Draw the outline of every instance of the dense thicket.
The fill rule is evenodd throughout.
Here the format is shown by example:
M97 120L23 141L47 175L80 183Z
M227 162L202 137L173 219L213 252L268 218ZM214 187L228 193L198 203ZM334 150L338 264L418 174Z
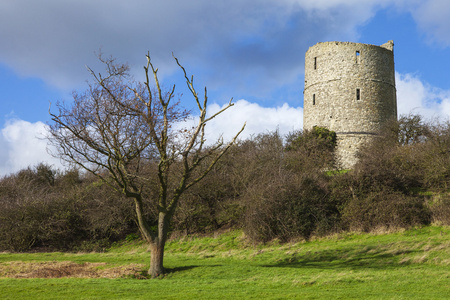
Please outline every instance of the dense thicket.
M417 115L401 117L399 121L388 124L373 141L361 150L358 164L347 172L335 169L333 155L336 138L334 133L317 127L309 132L295 132L284 138L275 132L262 134L240 142L228 152L204 180L187 191L181 201L171 228L172 235L203 233L225 228L241 228L252 241L261 242L277 239L285 241L346 230L359 230L370 231L380 228L402 228L434 222L450 225L450 123L427 124ZM74 170L59 172L44 164L4 177L0 181L0 250L20 251L41 250L100 250L119 240L139 237L139 232L132 203L119 194L106 187L97 179ZM157 212L151 210L151 203L146 203L147 221L154 226ZM146 193L157 195L157 185L149 182ZM149 169L156 167L148 164Z
M21 171L16 174L5 177L0 181L0 199L2 208L0 212L0 248L5 250L24 251L33 249L60 250L74 249L83 247L98 250L109 245L113 241L124 238L128 234L135 231L133 207L119 195L113 193L91 177L83 177L76 171L68 171L62 174L56 172L46 165L41 164L33 169L29 168Z
M450 201L449 185L450 181L450 128L449 123L434 124L425 124L419 115L402 116L399 121L387 124L380 134L372 143L361 149L358 163L352 171L344 177L339 178L336 182L338 189L334 188L335 193L341 193L340 197L347 199L342 211L342 224L348 229L370 230L377 227L406 227L414 225L427 224L433 221L450 225L450 216L448 212Z

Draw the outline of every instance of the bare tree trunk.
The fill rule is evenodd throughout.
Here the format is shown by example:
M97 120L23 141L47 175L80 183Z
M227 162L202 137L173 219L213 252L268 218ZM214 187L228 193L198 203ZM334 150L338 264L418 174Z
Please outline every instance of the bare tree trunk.
M165 243L167 239L168 230L169 226L168 214L163 212L159 212L158 229L158 237L153 240L150 245L151 255L150 267L148 272L151 277L155 278L164 274L165 270L163 264L164 253Z
M151 252L151 256L150 267L148 271L148 274L153 278L159 277L160 276L164 274L163 260L164 256L164 243L159 243L159 241L156 243L152 243L150 246Z

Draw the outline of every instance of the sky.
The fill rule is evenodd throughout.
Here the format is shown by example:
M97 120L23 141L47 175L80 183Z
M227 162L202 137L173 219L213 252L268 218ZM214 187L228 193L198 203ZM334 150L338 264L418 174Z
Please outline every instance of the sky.
M47 143L44 137L49 121L49 106L59 101L71 102L72 91L84 91L90 78L86 65L98 72L104 71L97 59L98 52L129 64L136 79L142 79L145 56L149 51L164 86L175 85L185 107L192 108L192 101L180 70L172 57L172 52L193 77L197 90L208 88L210 111L218 110L232 98L235 105L221 117L213 121L208 132L212 139L223 133L224 139L229 139L247 121L247 126L241 138L276 130L283 134L302 128L305 51L318 42L333 41L347 41L379 45L394 39L394 47L398 110L399 114L417 113L429 119L438 118L445 120L450 118L450 1L444 0L188 0L1 0L0 5L0 177L45 162L59 169L60 162L47 154Z

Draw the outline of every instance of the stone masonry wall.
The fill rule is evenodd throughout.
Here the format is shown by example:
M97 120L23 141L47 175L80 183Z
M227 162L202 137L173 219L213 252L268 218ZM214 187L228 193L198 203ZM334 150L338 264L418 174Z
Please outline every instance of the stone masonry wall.
M391 41L381 46L346 42L331 42L319 43L309 48L305 56L304 122L304 129L310 129L314 126L325 127L336 132L338 137L337 158L344 168L351 168L356 161L356 154L361 144L367 141L375 135L385 121L397 117L397 113L393 45Z

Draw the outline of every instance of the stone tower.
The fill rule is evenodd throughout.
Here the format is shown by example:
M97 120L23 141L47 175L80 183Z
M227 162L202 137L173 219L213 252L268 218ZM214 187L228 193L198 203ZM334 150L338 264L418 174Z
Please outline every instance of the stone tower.
M374 137L385 121L397 118L397 112L395 78L393 47L393 40L380 46L347 42L329 42L319 43L309 48L305 57L304 119L303 124L304 129L310 129L315 126L325 127L337 133L337 160L343 168L351 168L356 162L356 154L360 145Z

